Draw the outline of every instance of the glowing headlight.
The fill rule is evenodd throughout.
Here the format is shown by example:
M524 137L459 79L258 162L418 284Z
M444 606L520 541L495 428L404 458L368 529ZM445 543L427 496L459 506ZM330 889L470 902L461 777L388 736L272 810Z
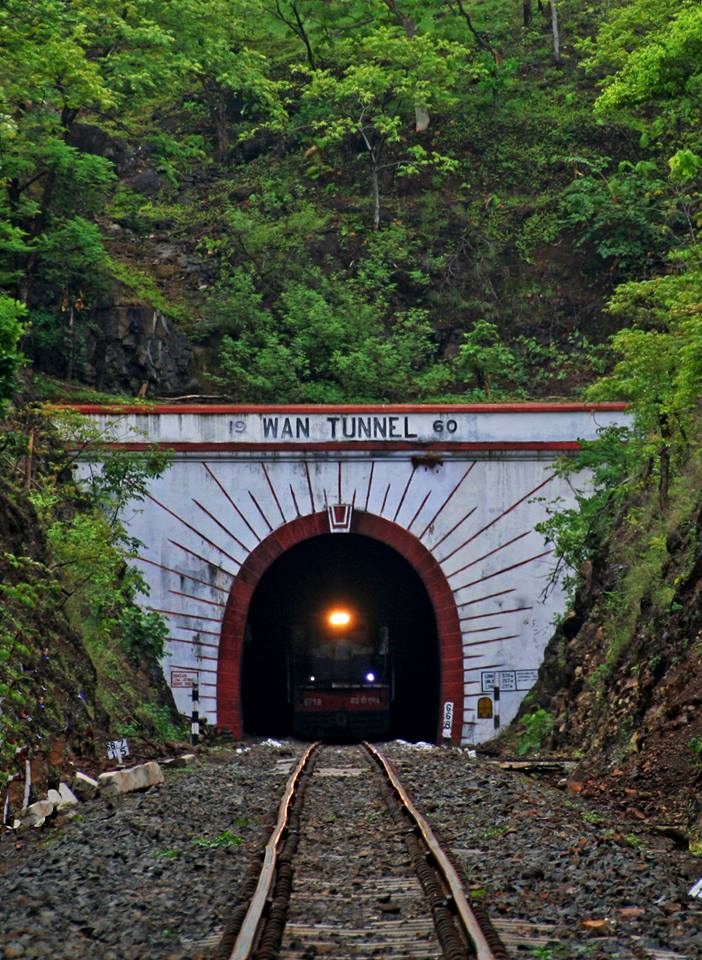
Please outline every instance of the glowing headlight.
M375 680L375 674L372 672L368 672L365 677L365 680L370 683L374 682Z
M338 627L348 626L351 621L351 615L349 611L344 609L334 609L327 615L328 622L331 626Z
M310 675L309 678L309 682L315 682L315 678L316 679L314 675Z

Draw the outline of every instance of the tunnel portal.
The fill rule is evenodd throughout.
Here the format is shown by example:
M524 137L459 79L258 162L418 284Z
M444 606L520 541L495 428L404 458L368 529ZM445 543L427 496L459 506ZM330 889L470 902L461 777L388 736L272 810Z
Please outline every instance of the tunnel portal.
M288 683L288 669L293 631L319 611L342 603L359 612L377 629L379 625L387 627L394 694L390 717L390 736L415 741L433 741L436 737L439 696L439 662L437 629L432 606L425 587L408 562L394 549L369 537L353 534L342 536L327 534L308 539L288 550L271 565L258 584L251 601L246 628L241 680L243 723L246 734L286 736L291 733L292 721Z

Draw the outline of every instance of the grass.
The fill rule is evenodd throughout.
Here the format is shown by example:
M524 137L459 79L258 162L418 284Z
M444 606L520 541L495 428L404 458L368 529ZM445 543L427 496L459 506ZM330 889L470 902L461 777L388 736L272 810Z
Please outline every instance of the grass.
M198 846L210 849L226 848L238 846L244 843L244 838L230 830L225 830L216 837L212 838L204 837L193 837L192 842Z

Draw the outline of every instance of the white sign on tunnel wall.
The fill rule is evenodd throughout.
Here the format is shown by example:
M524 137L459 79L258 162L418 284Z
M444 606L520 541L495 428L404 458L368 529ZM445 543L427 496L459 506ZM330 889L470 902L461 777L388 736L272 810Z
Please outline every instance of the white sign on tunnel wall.
M453 719L454 713L454 703L451 701L446 701L443 706L443 721L442 736L445 738L450 738L452 734Z
M520 691L529 690L535 684L539 671L535 669L525 669L523 670L487 671L481 672L481 688L483 692L491 691L498 686L501 692Z

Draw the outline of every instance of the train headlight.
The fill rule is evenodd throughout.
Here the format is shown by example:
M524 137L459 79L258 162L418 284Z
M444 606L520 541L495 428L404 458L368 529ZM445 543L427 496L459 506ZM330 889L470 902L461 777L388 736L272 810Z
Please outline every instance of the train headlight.
M308 679L309 679L309 682L315 682L315 678L316 679L314 675L310 675Z
M349 625L351 621L351 615L349 611L344 609L339 608L331 611L328 615L328 622L331 626L338 627L344 627Z
M372 683L376 680L375 675L373 672L368 672L365 677L365 679L368 683Z

